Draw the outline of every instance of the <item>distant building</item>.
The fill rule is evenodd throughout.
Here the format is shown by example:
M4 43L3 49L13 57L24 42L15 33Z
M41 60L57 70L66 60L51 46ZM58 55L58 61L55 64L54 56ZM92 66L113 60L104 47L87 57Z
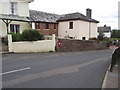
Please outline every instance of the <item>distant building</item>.
M86 16L78 12L76 13L66 14L62 17L61 17L57 20L59 24L58 27L58 37L63 38L71 38L85 40L85 39L88 40L88 39L93 37L97 37L97 23L98 23L100 22L91 18L92 14L91 12L93 11L91 9L87 9L86 12Z
M41 33L47 36L54 34L57 36L58 36L58 25L57 21L60 17L62 15L53 14L39 11L31 10L29 11L30 13L31 22L34 24L33 27L35 29L41 30L40 31Z
M111 27L109 26L103 25L105 26L98 27L98 33L101 32L103 32L106 38L107 37L111 37Z

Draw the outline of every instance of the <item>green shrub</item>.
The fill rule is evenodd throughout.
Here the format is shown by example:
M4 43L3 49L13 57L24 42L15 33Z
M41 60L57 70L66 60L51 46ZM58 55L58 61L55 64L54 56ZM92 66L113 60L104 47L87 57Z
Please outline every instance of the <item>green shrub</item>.
M1 38L1 42L7 45L8 45L8 37L6 36Z
M110 43L111 42L110 38L104 37L102 41L104 43Z
M90 38L88 39L90 40L98 40L98 38L94 37Z
M104 34L103 32L99 32L98 38L101 42L103 40L105 35Z
M103 43L107 44L108 48L112 42L112 40L110 38L104 37L102 41L102 43Z
M7 34L11 34L12 36L12 41L14 42L21 41L21 34L17 33L17 34L12 32Z
M24 41L32 41L43 40L44 38L44 36L38 31L40 30L36 30L31 29L27 30L24 30L21 36L21 40Z
M45 39L44 35L40 33L39 38L38 36L38 40L45 40Z

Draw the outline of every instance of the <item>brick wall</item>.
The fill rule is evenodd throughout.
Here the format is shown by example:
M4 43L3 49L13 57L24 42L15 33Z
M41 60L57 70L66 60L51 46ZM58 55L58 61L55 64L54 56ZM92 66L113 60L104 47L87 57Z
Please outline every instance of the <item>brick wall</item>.
M54 23L48 23L49 25L49 29L44 29L44 24L46 23L39 23L40 27L39 25L40 29L39 27L41 33L44 35L49 35L56 34L54 35L58 36L58 24ZM54 29L54 25L56 25L56 29Z
M99 42L95 41L89 41L77 40L63 39L58 39L58 42L61 44L58 45L57 43L57 51L62 51L60 52L67 51L75 51L88 50L98 50L107 48L106 44L103 44Z

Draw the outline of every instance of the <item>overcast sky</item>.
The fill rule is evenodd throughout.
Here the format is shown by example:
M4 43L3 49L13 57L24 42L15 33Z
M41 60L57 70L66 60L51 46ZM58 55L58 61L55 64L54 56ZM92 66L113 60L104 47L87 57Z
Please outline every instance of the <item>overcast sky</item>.
M33 0L35 1L30 4L30 9L35 10L42 11L50 13L61 14L65 14L70 13L79 12L85 15L86 15L86 8L88 8L92 9L92 18L97 20L101 22L97 25L100 26L102 26L106 24L107 26L111 26L113 30L114 28L118 29L118 3L120 0Z

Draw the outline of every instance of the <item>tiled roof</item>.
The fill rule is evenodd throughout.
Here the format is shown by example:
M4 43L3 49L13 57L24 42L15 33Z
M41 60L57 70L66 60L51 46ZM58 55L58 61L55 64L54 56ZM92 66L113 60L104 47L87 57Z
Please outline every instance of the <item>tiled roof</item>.
M33 21L39 22L43 22L56 23L56 22L60 17L62 15L53 14L39 11L32 10L28 11L30 12L30 19Z
M99 23L99 21L92 19L87 18L86 16L78 12L74 13L66 14L62 17L61 17L57 20L58 22L62 21L75 20L80 20L92 22Z

